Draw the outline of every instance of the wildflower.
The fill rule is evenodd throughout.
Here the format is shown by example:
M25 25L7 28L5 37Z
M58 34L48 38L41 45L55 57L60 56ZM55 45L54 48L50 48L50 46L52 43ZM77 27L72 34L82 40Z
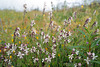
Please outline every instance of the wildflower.
M81 8L85 7L83 6L82 4Z
M57 54L52 53L52 58L55 58L55 55Z
M53 53L56 53L56 49L53 49Z
M10 56L10 60L12 57L13 56Z
M59 31L60 27L59 25L56 30L57 31Z
M11 61L9 59L8 64L11 65Z
M50 36L47 34L48 35L44 36L44 42L42 43L48 43L49 41Z
M44 48L47 50L48 50L48 48Z
M78 63L78 66L81 67L81 63Z
M38 56L39 54L39 49L37 52Z
M45 17L45 14L43 14L43 17Z
M9 59L4 59L5 62L9 61L7 60Z
M68 32L69 36L71 36L72 33L71 33L69 29L69 34Z
M68 43L72 42L70 41L72 40L68 39Z
M4 50L5 51L6 51L5 47Z
M60 57L60 54L57 55Z
M92 24L92 28L95 26L97 26L98 22L96 21Z
M23 44L21 44L20 48L19 46L20 50L21 50L25 49L24 48Z
M5 44L6 46L6 43Z
M19 45L21 42L22 41L19 41Z
M86 43L89 44L89 42Z
M23 55L20 51L17 56L20 56L18 57L23 58L24 53Z
M12 52L16 50L17 48L17 46L13 44L12 45L12 50L11 48Z
M76 51L76 55L80 54L79 53L79 51Z
M33 21L32 19L30 26L33 27L31 26L35 25L34 19Z
M94 16L96 13L96 9L93 13Z
M26 26L24 26L24 29L26 29Z
M74 47L73 50L74 51L75 51Z
M36 39L39 39L37 36Z
M88 65L90 61L88 57L86 58L88 59L84 59L87 63Z
M8 57L11 53L11 52L10 49L7 53Z
M74 67L77 67L77 63L76 64L75 62Z
M68 58L72 60L73 56L73 55L74 54L68 55L70 57Z
M81 56L79 56L78 59L81 59Z
M42 64L44 61L44 59L42 59Z
M50 67L50 66L51 65L47 66Z
M26 35L22 35L22 37L26 37Z
M14 35L15 34L10 35L13 37Z
M7 43L9 44L5 46L8 48L10 47L10 43Z
M14 42L13 38L12 41L13 42Z
M36 58L34 59L34 63L38 62L38 60L40 59Z
M62 48L64 46L62 43Z
M91 52L87 52L87 53L90 57L91 53Z
M85 34L84 37L85 39Z
M15 53L15 51L12 52Z
M15 30L14 34L14 38L16 36L20 37L20 33L19 32L20 28L18 26Z
M92 53L93 57L92 55L93 59L92 57L93 60L97 58L95 57L99 57L94 55L96 54L94 53Z
M98 46L100 44L95 44Z
M36 52L36 49L38 48L33 47L33 52Z
M47 59L46 57L47 62L51 62L51 57L49 55Z
M27 45L25 49L26 50L24 50L27 56L29 48L27 48Z
M0 52L1 54L1 49Z

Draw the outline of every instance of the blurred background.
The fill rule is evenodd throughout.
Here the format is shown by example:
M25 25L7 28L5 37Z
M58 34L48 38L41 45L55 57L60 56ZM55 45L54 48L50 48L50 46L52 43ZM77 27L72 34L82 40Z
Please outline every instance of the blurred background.
M45 3L46 7L45 5L46 11L51 11L51 1L53 4L54 9L58 9L57 8L61 9L65 6L68 8L75 6L86 5L84 4L89 4L94 1L100 2L100 0L0 0L0 10L9 9L10 10L23 11L23 4L27 4L27 9L28 11L35 10L43 10L44 6Z

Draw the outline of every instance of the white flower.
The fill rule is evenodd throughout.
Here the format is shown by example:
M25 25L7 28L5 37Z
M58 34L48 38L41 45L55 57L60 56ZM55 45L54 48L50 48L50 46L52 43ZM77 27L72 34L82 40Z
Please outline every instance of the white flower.
M45 59L47 62L51 62L51 59L49 55L47 59L46 57Z
M10 47L10 43L7 43L9 44L5 46L8 48Z
M34 19L33 21L32 19L30 26L36 25L35 24Z
M76 55L80 54L78 53L80 52L76 50Z
M46 55L50 54L48 53L50 52L46 51Z
M11 53L11 52L10 49L7 53L8 57Z
M12 45L12 49L11 49L13 53L17 48L17 46L13 44Z
M33 51L36 52L36 49L38 48L33 47Z
M69 31L69 35L70 37L72 33Z
M75 62L74 67L77 67L77 63L76 64Z
M92 53L93 57L92 55L93 59L92 57L93 60L97 58L95 57L99 57L94 55L96 54L94 53Z
M72 40L68 39L68 43L72 42L70 41Z
M23 55L20 51L17 56L20 56L18 57L23 58L24 53Z
M31 47L30 51L32 54L33 51Z
M25 51L24 49L26 55L28 55L28 54L29 50L28 52L29 48L28 49L26 45Z
M55 58L55 55L57 54L52 53L52 58Z
M19 46L20 50L21 50L25 49L24 48L23 44L21 44L20 48Z
M37 61L40 59L36 58L35 58L34 61L35 64L36 62Z
M38 56L39 54L39 49L37 52Z
M9 59L4 59L5 62L9 61L7 60Z
M81 59L81 56L79 56L78 59Z
M42 64L44 61L44 59L42 59Z
M8 64L11 65L11 61L9 59Z
M53 49L53 53L56 53L56 49Z
M36 33L35 27L34 29L33 27L31 33L33 33L33 31L35 35Z
M73 55L74 54L68 55L70 57L68 58L72 60L73 56Z
M91 22L91 19L93 18L89 18L89 22Z
M90 61L88 57L86 58L88 59L84 59L87 63L88 65Z

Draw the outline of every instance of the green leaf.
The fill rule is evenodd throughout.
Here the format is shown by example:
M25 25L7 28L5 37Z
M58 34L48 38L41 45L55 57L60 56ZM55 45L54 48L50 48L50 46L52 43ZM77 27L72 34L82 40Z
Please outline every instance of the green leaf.
M83 28L89 33L90 33L84 26Z
M95 45L96 47L96 44L98 44L100 40L100 38L96 39L98 40L95 40L91 46L92 49Z
M84 32L81 30L77 28L76 29L84 35L86 36L87 40L89 40L89 39L85 33L86 32Z
M100 61L95 61L93 60L90 62L100 64Z
M76 46L71 46L67 47L70 49L77 48L87 48L87 47L80 45Z

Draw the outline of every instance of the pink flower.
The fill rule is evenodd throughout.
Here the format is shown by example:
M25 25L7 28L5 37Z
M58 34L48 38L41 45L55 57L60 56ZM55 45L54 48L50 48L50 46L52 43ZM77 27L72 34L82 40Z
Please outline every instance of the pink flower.
M87 52L88 55L91 55L91 52Z
M79 64L77 65L81 67L81 63L77 63Z
M22 35L22 37L26 37L26 35Z

